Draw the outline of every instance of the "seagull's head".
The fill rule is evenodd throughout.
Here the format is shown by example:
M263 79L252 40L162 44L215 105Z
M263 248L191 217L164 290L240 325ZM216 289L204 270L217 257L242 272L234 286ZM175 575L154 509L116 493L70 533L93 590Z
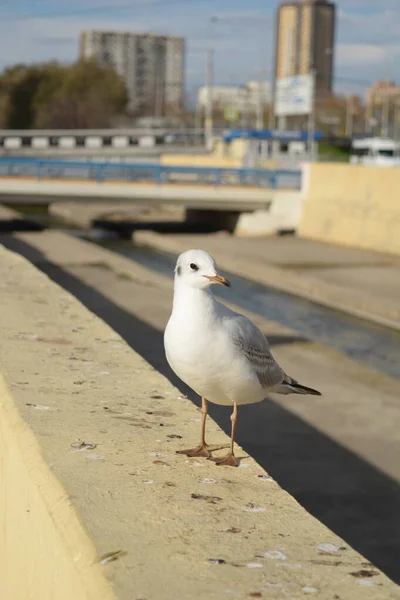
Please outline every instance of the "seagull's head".
M227 287L231 287L230 282L224 277L218 273L214 259L205 251L193 249L182 253L178 258L175 269L175 281L193 288L201 289L205 289L214 283L223 285Z

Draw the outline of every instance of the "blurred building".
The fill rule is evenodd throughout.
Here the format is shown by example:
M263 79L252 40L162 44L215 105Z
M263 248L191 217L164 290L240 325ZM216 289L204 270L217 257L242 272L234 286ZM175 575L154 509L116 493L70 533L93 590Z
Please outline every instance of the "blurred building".
M396 85L392 80L375 81L372 86L366 90L366 120L368 125L369 131L376 133L376 127L379 127L381 135L386 136L392 136L399 140L400 128L400 86Z
M328 0L301 0L297 2L284 2L278 7L275 58L275 75L277 79L293 76L309 74L313 68L316 72L316 91L322 93L331 93L332 89L334 54L335 22L335 5Z
M393 103L400 100L400 86L398 86L391 80L383 80L374 82L370 88L366 90L366 102L367 106L375 105L377 106L381 105L386 101Z
M183 107L184 95L184 57L185 47L184 38L172 36L156 35L149 33L130 33L99 31L86 31L81 33L80 46L80 57L86 59L95 58L101 65L114 68L124 81L128 92L129 108L135 111L143 111L156 116L161 116L169 109L180 111Z
M270 84L267 82L250 81L240 86L212 86L212 102L214 110L223 110L227 108L233 108L240 112L255 113L259 102L259 95L261 95L262 102L264 106L269 103L271 98ZM198 89L197 100L198 107L205 108L207 101L207 87L203 86Z

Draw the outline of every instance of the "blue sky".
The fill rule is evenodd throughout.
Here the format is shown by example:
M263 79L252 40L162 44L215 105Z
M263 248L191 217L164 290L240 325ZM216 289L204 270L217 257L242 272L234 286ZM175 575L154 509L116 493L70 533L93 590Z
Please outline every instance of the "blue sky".
M186 79L188 90L201 84L204 78L205 49L210 42L215 50L215 78L218 83L241 83L258 77L262 60L267 68L271 68L274 16L279 0L145 0L16 0L12 2L0 0L0 67L19 62L31 62L55 59L65 62L76 60L78 53L78 36L82 29L110 29L132 31L149 31L182 35L187 39ZM340 93L362 93L369 82L377 78L390 77L400 82L400 0L337 0L338 15L336 47L336 69L335 90ZM218 16L217 22L211 23L211 16Z

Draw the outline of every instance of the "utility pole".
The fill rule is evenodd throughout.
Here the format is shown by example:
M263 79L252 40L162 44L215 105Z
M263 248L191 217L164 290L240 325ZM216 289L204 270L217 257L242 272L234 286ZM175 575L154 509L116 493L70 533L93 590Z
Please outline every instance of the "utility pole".
M267 69L265 64L266 50L264 46L264 41L262 38L260 45L260 68L258 88L257 108L256 121L256 129L260 130L264 129L264 113L266 101L266 81Z
M264 115L266 78L268 70L266 64L266 59L267 51L264 45L265 36L262 36L260 47L260 68L258 80L255 112L256 120L256 129L260 130L264 128ZM244 18L232 16L223 17L225 16L214 16L211 18L211 22L230 21L240 20L242 25L251 24L258 26L265 26L265 22L269 21L270 17L248 18ZM261 33L263 33L263 29L261 29Z
M371 110L373 107L373 98L371 97L372 98L367 98L367 100L365 108L365 114L364 133L366 134L371 132L372 117L373 111Z
M207 51L206 72L206 95L205 118L205 137L206 149L211 152L213 145L213 76L213 50L209 47Z
M312 67L310 73L312 80L311 103L311 108L308 123L308 145L310 160L313 161L315 160L315 133L316 117L315 113L316 107L316 69Z
M349 95L346 99L346 114L345 133L346 137L352 137L353 133L353 110L352 99Z
M201 132L201 125L202 117L201 119L202 112L202 108L199 96L199 90L197 90L196 97L195 111L194 120L194 125L196 140L198 135L200 140L201 138L200 134Z
M264 97L263 90L264 85L263 82L263 78L262 74L264 69L260 69L260 79L258 83L257 105L256 110L256 130L262 130L264 126L264 116L263 95Z
M396 102L395 106L394 123L394 139L396 142L400 142L399 137L400 117L400 99L397 99Z
M381 125L381 133L382 137L387 137L388 135L389 117L389 94L387 93L383 96L382 100L382 104Z

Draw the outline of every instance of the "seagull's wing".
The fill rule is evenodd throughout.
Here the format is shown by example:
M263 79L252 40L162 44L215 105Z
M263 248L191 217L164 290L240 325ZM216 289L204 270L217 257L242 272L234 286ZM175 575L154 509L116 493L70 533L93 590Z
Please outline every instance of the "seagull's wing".
M275 360L272 354L267 340L260 330L246 316L236 314L227 319L226 324L234 344L245 357L256 374L262 386L266 388L270 388L282 384L287 376Z

